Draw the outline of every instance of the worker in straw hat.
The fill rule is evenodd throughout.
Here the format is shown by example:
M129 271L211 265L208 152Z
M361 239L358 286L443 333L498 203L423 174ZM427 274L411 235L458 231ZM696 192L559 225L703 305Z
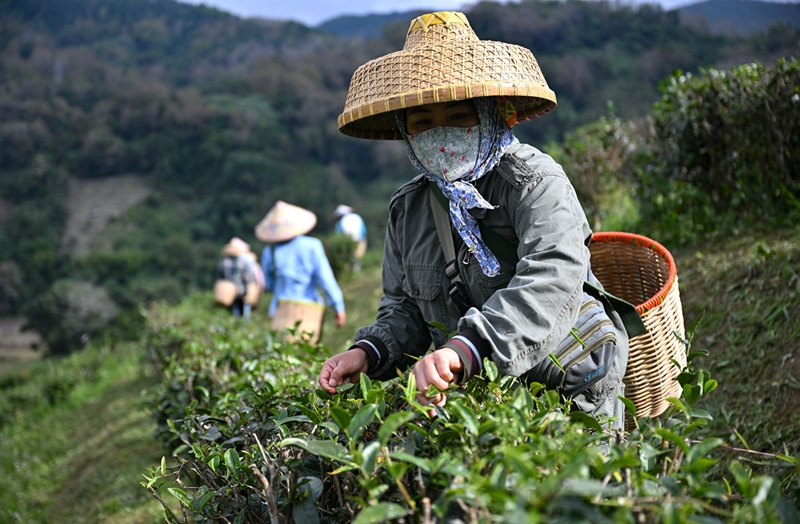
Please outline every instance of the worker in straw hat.
M481 373L486 358L502 373L541 383L571 398L573 407L608 419L613 428L622 428L622 379L628 358L628 336L619 316L608 304L590 270L588 242L592 233L574 190L560 165L536 148L519 142L511 129L514 125L546 114L556 106L556 96L548 86L531 51L515 45L478 39L462 12L436 12L412 20L403 49L364 64L353 74L343 112L338 119L339 131L356 138L405 140L409 159L420 174L392 195L385 243L382 280L383 293L375 322L358 330L352 348L325 361L318 382L331 394L339 384L357 381L361 372L382 380L396 376L396 368L413 367L420 403L442 405L446 398L443 390ZM448 340L446 333L430 326L432 320L459 334ZM426 354L432 342L435 350Z
M255 228L255 234L258 239L269 244L263 250L261 259L266 291L274 291L268 312L272 320L271 328L278 331L291 327L300 322L298 333L309 332L311 344L318 342L321 331L325 303L336 311L336 327L342 327L346 320L344 300L320 240L304 235L315 227L317 219L313 212L279 200ZM319 288L325 296L325 301L320 297Z
M237 237L233 237L221 250L222 257L217 266L217 279L214 285L214 293L215 301L229 308L233 316L250 318L252 307L257 304L261 288L258 283L258 278L255 262L250 257L255 255L250 251L249 244Z
M366 226L362 217L354 211L352 207L340 203L336 208L334 212L334 216L337 220L335 227L335 232L346 235L354 241L356 245L353 255L352 266L354 271L359 271L361 267L361 261L366 251L367 245L367 233Z

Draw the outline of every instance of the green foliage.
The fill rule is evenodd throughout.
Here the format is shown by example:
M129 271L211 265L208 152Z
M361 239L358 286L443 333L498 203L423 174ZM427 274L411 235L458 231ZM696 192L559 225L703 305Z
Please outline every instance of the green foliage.
M352 271L353 267L354 256L357 245L358 244L347 235L340 233L334 233L322 238L326 254L335 275L339 278L347 272Z
M655 134L647 149L640 151L636 164L640 169L640 177L636 179L642 226L670 243L686 243L702 235L738 233L743 224L758 224L764 227L780 227L800 214L800 171L796 160L800 155L800 65L793 59L780 60L773 68L755 64L739 66L727 71L707 69L697 75L677 73L664 83L662 98L652 112Z
M52 522L125 524L137 522L154 524L160 521L161 505L137 484L143 470L164 454L152 436L151 412L141 406L139 392L151 384L143 367L141 347L137 342L117 345L92 343L86 348L67 357L29 363L0 378L0 520L5 523L47 524Z
M585 125L565 135L563 144L550 144L544 149L563 167L574 187L585 212L594 231L626 229L627 226L636 222L637 207L629 188L624 183L624 172L634 153L642 144L642 137L634 123L623 121L613 116L613 106L609 106L612 114L593 123Z
M679 378L685 392L662 417L640 419L629 435L603 433L604 421L570 410L570 402L534 383L527 389L511 377L502 377L488 360L485 375L450 391L446 406L433 408L416 403L414 376L404 374L389 382L374 382L363 375L359 384L345 384L332 396L313 385L322 355L312 346L282 344L248 324L235 337L235 328L211 324L197 301L150 316L150 347L166 383L154 389L154 405L171 405L164 415L180 465L152 467L142 484L154 495L176 501L196 522L227 520L252 522L310 522L381 522L403 517L415 521L519 522L524 521L614 522L779 522L780 490L772 477L756 475L736 460L720 461L724 440L703 434L711 415L697 404L717 387L716 381L696 361L704 352L692 352L686 340L689 363ZM771 456L776 461L796 462L796 458Z

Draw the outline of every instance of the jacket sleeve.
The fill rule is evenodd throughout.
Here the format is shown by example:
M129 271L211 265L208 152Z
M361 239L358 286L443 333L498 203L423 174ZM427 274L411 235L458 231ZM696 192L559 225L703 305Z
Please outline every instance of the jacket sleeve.
M559 166L555 165L555 171L540 173L531 178L521 192L517 203L509 202L509 211L519 242L517 253L520 258L514 275L507 287L494 292L480 309L471 308L459 323L459 332L472 340L474 347L484 348L501 373L518 376L529 370L555 350L559 342L568 335L582 297L582 286L587 273L590 253L584 243L589 228L582 209L570 183Z
M315 260L315 283L322 289L326 299L326 303L340 313L345 311L345 306L342 292L338 284L326 255L321 241L314 242Z
M429 349L432 339L422 314L414 299L403 290L403 284L405 277L397 233L394 228L391 212L385 241L382 274L383 295L381 299L375 322L358 330L354 339L357 346L375 350L369 352L371 364L368 374L371 378L393 378L395 367L405 368L414 362L413 356L421 356Z

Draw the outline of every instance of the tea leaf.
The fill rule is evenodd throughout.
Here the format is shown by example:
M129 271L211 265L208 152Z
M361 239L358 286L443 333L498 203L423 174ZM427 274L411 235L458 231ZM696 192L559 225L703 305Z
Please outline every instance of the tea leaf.
M403 452L390 453L390 457L394 459L412 464L418 467L424 471L428 473L432 472L432 468L430 463L425 459Z
M470 434L477 436L479 431L479 425L477 420L473 412L468 408L459 403L454 403L454 407L458 412L460 416L463 421L466 428Z
M183 489L171 487L167 489L169 493L187 507L191 507L191 501Z
M279 447L292 446L296 446L306 450L312 454L352 464L348 457L348 453L346 449L335 442L327 440L323 440L291 438L286 438L280 442Z
M724 443L722 439L716 438L710 438L692 446L686 455L688 463L690 464L704 456L712 450L720 446Z
M399 427L416 418L416 414L408 411L403 411L389 415L384 422L378 432L378 439L381 444L385 445L391 436Z
M379 441L372 441L363 448L362 453L362 462L361 467L366 477L367 476L371 475L373 471L377 457L382 447Z
M351 438L355 439L359 438L365 427L373 419L378 406L374 404L368 404L358 411L351 421L348 427L348 432Z
M349 427L351 421L351 418L348 412L341 408L334 406L330 407L330 413L331 417L338 426L338 427L344 429Z
M408 514L408 511L398 504L382 502L374 506L369 506L362 510L352 524L369 524L386 522L390 520L399 518Z

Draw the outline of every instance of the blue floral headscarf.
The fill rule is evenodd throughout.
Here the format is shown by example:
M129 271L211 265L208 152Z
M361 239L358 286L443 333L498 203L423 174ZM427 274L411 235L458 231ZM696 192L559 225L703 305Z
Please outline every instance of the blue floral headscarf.
M510 145L517 141L510 127L499 111L496 98L492 97L473 98L478 115L480 127L480 143L476 167L472 173L458 180L448 182L432 174L422 165L409 144L409 138L406 132L404 110L396 111L397 122L408 148L407 154L413 165L428 179L436 182L442 192L449 200L450 218L460 236L479 263L484 274L491 277L498 275L500 266L497 258L483 242L476 219L467 211L472 208L495 209L470 182L479 179L492 170Z

